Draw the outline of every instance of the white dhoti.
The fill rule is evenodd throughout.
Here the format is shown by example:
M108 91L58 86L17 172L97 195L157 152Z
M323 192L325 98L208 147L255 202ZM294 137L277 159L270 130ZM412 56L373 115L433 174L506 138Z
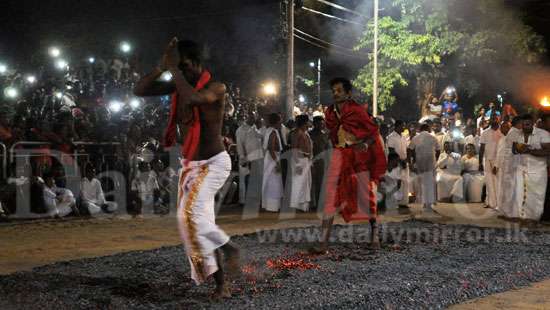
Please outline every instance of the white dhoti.
M301 210L307 212L309 209L311 198L311 187L312 183L311 168L311 160L306 157L296 159L291 160L292 169L291 167L292 175L290 205L289 203L290 207Z
M244 204L245 202L247 193L246 178L249 174L249 169L240 165L239 166L239 203Z
M263 163L264 159L263 158L257 159L250 162L250 175L248 181L248 185L246 193L245 206L245 210L252 210L257 211L260 209L262 188L263 172Z
M230 238L215 224L215 196L219 189L223 186L231 171L231 160L227 152L223 152L207 160L189 162L181 171L179 184L178 205L178 223L180 232L191 267L191 277L198 284L203 283L209 275L215 273L218 269L214 251L228 242Z
M420 203L426 205L430 205L435 203L435 174L433 170L428 172L420 172L416 175L420 184L420 194L421 192Z
M444 171L439 171L436 178L437 182L437 197L439 201L450 198L454 201L458 201L462 200L463 196L463 180L462 176L458 175L451 174Z
M521 170L518 174L518 185L522 195L522 203L519 209L519 216L523 219L534 220L539 221L544 211L546 188L548 179L547 176L547 171L544 170L540 171L529 173Z
M482 191L485 181L485 177L481 173L477 173L471 172L473 173L466 173L463 175L464 189L464 198L466 202L474 203L478 203L482 201Z
M409 178L409 167L402 169L401 174L401 186L400 190L401 192L401 196L400 194L401 200L397 203L400 205L405 206L409 204L409 195L410 191Z
M495 167L493 162L489 160L485 160L484 170L486 189L486 205L493 208L497 208L497 197L498 193L497 182L497 176L493 172L493 168Z
M521 188L517 186L517 179L521 172L518 172L516 166L512 166L512 162L506 162L499 170L497 176L497 186L498 190L497 199L497 207L507 218L520 218L519 210L523 200L523 185Z

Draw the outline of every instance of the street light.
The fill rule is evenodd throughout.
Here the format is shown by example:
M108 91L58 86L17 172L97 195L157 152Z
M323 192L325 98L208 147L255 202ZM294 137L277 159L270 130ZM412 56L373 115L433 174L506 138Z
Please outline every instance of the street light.
M95 58L94 57L90 57L89 59L88 57L88 61L91 65L92 64L95 62Z
M316 67L317 73L317 92L318 104L322 103L321 102L321 61L320 57L317 61L317 69ZM315 68L316 66L315 62L311 62L309 63L310 67Z
M310 62L309 65L310 67L314 68L315 66L315 62Z
M305 96L301 94L299 95L299 99L298 99L300 103L304 103L306 100Z
M10 86L10 87L5 88L4 93L5 96L10 99L14 99L18 97L18 90L15 88Z
M7 67L5 64L0 64L0 74L2 74L6 73L8 68Z
M55 47L51 47L49 50L49 55L54 58L56 58L60 56L61 52L59 48Z
M122 42L120 45L120 50L124 53L128 53L130 52L132 48L130 44L127 42Z

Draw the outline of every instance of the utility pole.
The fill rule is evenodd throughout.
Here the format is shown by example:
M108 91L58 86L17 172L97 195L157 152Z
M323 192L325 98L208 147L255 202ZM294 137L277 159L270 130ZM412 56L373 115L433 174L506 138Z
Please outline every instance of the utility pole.
M285 119L289 119L292 118L294 109L294 0L286 0L287 8L288 31L287 54L287 69L286 88L286 92Z
M317 84L318 90L317 88L318 98L318 104L321 104L321 58L318 58L317 69L318 76L317 79Z
M378 21L379 17L379 0L374 0L374 28L375 26L374 35L374 61L373 84L373 116L377 117L378 113L378 45L379 25Z

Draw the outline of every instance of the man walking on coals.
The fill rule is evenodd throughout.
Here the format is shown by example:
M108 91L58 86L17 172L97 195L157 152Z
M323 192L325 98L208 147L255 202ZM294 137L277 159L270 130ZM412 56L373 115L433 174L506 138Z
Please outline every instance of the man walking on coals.
M387 164L379 129L365 108L352 99L352 86L350 80L343 78L335 78L330 83L331 89L335 103L326 109L326 126L330 133L330 138L333 145L333 150L327 174L325 200L323 216L320 248L311 249L316 253L327 253L329 238L335 215L339 212L347 223L353 220L369 220L371 227L371 247L376 250L380 247L378 234L376 196L376 186L380 177L385 173Z
M223 145L221 134L225 108L226 88L224 84L213 81L210 73L202 67L200 49L197 43L190 41L179 41L175 37L169 44L163 57L162 65L139 81L134 91L137 96L155 96L172 95L172 100L169 123L165 136L165 146L169 147L175 144L177 129L183 138L182 153L182 168L179 180L177 207L178 222L181 235L191 267L191 277L198 284L204 283L209 275L213 275L217 286L212 298L226 298L231 296L231 288L224 278L225 270L222 259L225 255L225 266L230 274L236 275L239 270L239 249L230 242L230 238L215 224L215 213L214 209L215 195L229 176L231 168L231 160ZM171 82L158 81L164 71L169 71L173 77Z

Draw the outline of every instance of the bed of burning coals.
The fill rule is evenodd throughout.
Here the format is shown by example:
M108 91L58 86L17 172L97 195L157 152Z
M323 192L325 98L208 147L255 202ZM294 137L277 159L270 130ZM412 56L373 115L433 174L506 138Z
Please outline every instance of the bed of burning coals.
M310 255L308 250L320 236L318 227L266 231L235 237L234 241L242 247L242 276L232 283L233 298L215 302L208 299L215 283L211 280L208 284L196 287L189 277L189 267L182 246L126 253L105 257L57 263L32 270L0 277L1 309L27 308L64 309L86 308L95 309L139 309L252 308L257 309L290 308L361 308L441 308L472 299L525 286L550 277L550 232L528 230L512 225L504 229L479 228L471 226L439 225L414 221L381 225L382 250L374 251L368 247L369 233L368 225L338 226L333 231L330 251L325 255Z

